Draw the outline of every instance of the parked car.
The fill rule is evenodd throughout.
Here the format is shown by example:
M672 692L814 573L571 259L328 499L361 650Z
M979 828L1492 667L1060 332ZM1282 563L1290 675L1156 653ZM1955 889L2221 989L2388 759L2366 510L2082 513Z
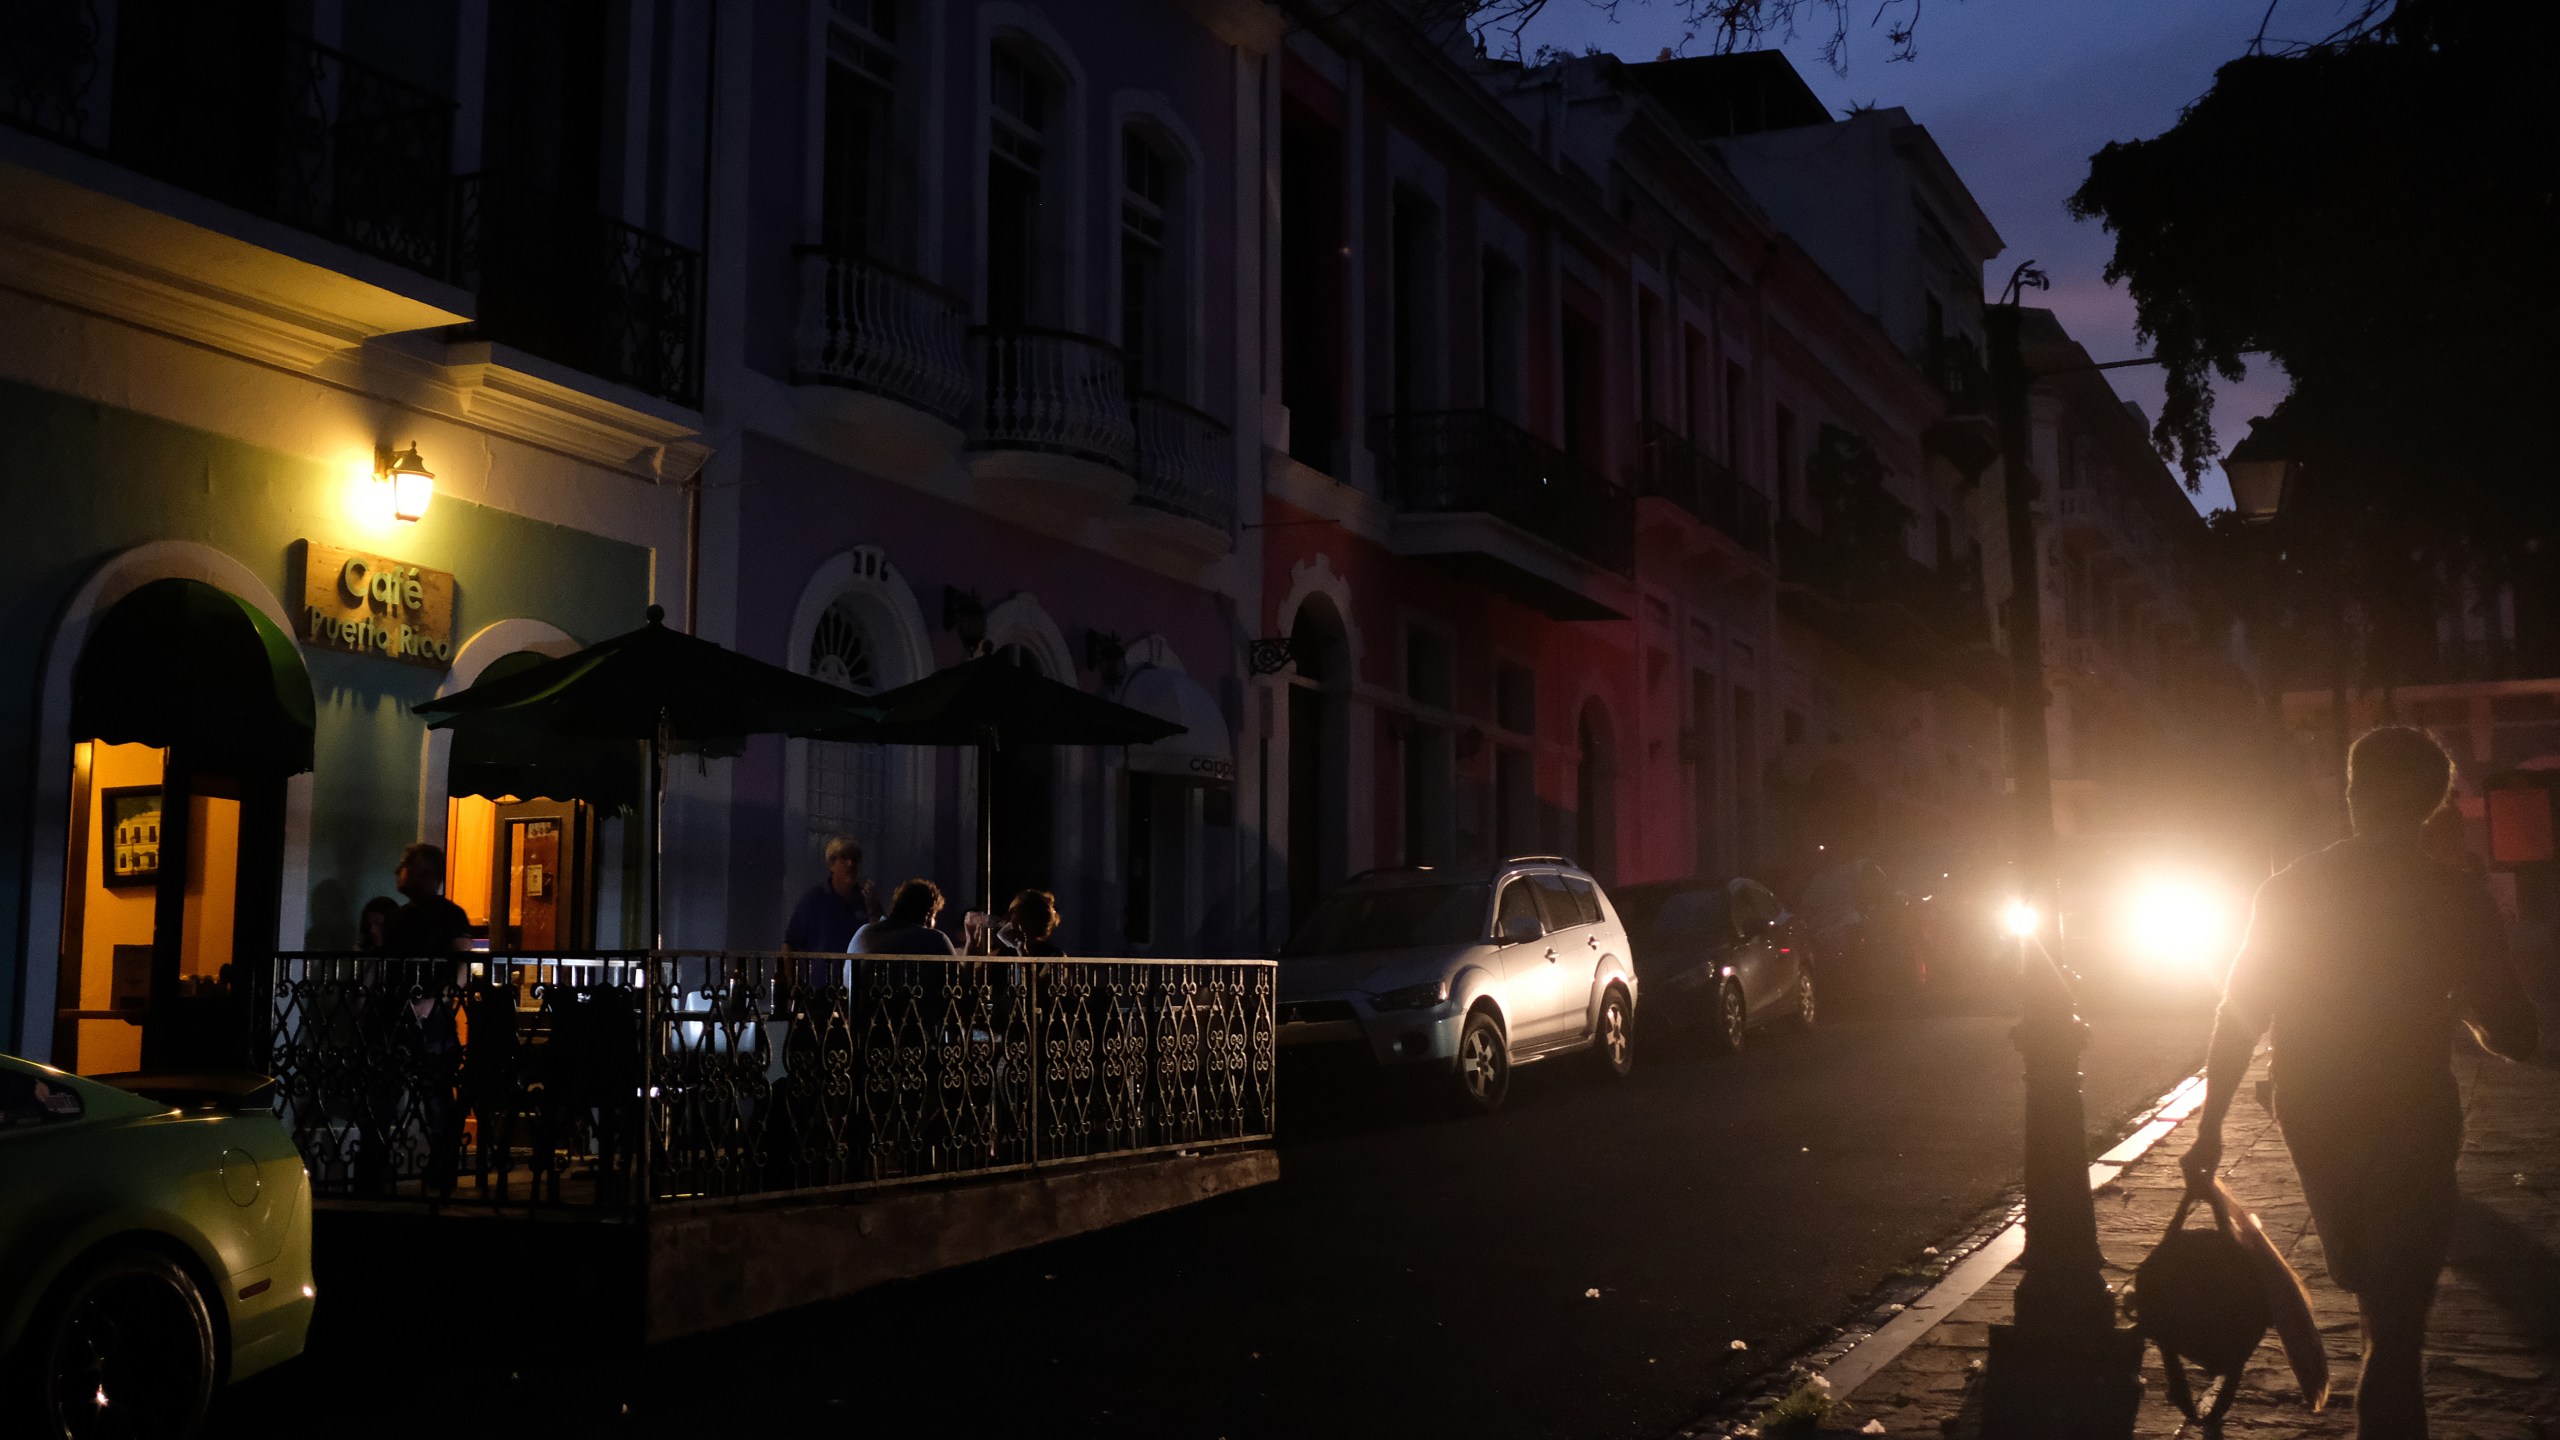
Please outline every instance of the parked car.
M1898 889L1881 865L1869 859L1836 862L1808 880L1797 908L1804 919L1805 937L1834 993L1872 999L1910 992L1925 982L1925 971L1909 897Z
M1649 1029L1661 1034L1703 1031L1709 1044L1721 1052L1740 1048L1750 1027L1780 1020L1811 1026L1817 1015L1816 972L1801 939L1800 922L1766 886L1739 876L1723 883L1699 881L1661 882L1622 889L1618 898L1635 946L1637 970L1648 998Z
M310 1185L301 1157L270 1109L273 1082L263 1077L161 1076L81 1077L0 1055L0 1435L182 1437L196 1431L219 1389L301 1354L314 1306Z
M1468 870L1423 867L1363 873L1324 898L1280 955L1278 1040L1285 1054L1350 1053L1381 1069L1442 1072L1463 1104L1488 1113L1502 1105L1514 1065L1574 1052L1592 1052L1614 1076L1631 1072L1638 987L1625 928L1594 877L1560 859L1531 857Z

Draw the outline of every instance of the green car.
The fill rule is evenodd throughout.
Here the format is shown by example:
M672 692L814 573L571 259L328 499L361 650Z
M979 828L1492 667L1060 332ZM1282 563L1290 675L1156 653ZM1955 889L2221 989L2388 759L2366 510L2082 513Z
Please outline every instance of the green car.
M302 1158L268 1106L272 1083L261 1077L168 1075L85 1078L0 1055L0 1434L51 1437L179 1437L195 1431L220 1388L301 1354L314 1305L311 1190Z

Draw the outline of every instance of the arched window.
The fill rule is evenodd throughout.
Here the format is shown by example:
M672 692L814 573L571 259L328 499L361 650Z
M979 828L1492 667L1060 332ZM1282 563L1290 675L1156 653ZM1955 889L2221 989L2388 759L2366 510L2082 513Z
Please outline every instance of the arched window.
M809 743L805 805L807 836L812 849L822 848L828 838L842 833L861 837L881 823L888 807L887 751L879 745L814 740ZM832 600L820 617L803 661L809 675L865 695L879 688L875 657L876 645L864 613L863 598L849 593Z
M1136 124L1124 128L1120 234L1121 342L1133 386L1177 398L1185 398L1189 352L1187 249L1183 228L1186 174L1178 152L1149 126Z
M986 320L999 330L1059 321L1065 283L1063 224L1068 186L1062 173L1069 128L1068 86L1048 58L1026 42L1009 38L996 44L990 54L986 206Z

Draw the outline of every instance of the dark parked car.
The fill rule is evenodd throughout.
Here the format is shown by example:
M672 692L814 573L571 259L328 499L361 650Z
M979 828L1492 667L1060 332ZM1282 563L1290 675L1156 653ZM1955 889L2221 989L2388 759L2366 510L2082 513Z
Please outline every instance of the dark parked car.
M1810 1025L1816 1016L1816 979L1810 955L1799 940L1797 920L1768 888L1746 877L1722 882L1662 882L1624 887L1612 893L1628 925L1637 974L1647 997L1646 1017L1670 1032L1703 1030L1708 1044L1721 1052L1739 1048L1749 1028L1778 1019Z
M1841 861L1817 873L1806 885L1798 905L1809 946L1817 956L1835 997L1878 999L1916 990L1927 978L1910 897L1898 889L1882 867L1870 859Z

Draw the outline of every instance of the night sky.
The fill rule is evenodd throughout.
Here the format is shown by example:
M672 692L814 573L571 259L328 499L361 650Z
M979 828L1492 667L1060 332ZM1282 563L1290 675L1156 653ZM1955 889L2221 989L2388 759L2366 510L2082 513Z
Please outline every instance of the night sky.
M2208 87L2217 65L2243 52L2266 9L2260 0L1930 0L1920 14L1915 59L1895 63L1882 28L1867 28L1876 0L1852 0L1846 75L1827 69L1818 52L1829 25L1827 14L1785 47L1800 73L1836 113L1853 105L1902 106L1930 130L2008 244L1985 272L1986 293L1993 295L2019 260L2035 259L2051 277L2053 289L2030 302L2048 305L2097 361L2137 356L2131 297L2101 279L2112 241L2096 224L2073 221L2063 204L2085 177L2087 157L2109 140L2155 136ZM1524 48L1599 49L1643 61L1683 42L1679 0L1621 0L1614 22L1591 0L1551 0L1547 13L1525 34ZM2285 392L2282 372L2256 361L2246 381L2220 390L2215 429L2226 449ZM2282 0L2269 38L2314 38L2334 27L2334 0ZM2117 392L2157 416L2162 388L2156 371L2138 368L2108 375ZM2228 506L2228 490L2215 472L2195 499L2202 509ZM1703 38L1680 53L1707 53ZM1905 4L1888 14L1908 18Z

